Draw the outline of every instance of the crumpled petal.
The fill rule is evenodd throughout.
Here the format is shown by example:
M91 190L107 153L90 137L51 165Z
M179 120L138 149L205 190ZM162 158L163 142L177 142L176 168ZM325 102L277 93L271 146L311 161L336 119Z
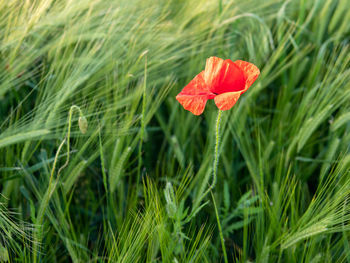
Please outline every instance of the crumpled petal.
M246 81L245 76L240 67L228 59L226 60L216 57L211 57L207 59L203 77L206 84L214 94L221 94L227 92L234 92L244 90Z
M214 100L217 107L221 110L228 110L232 108L235 104L239 98L242 92L238 91L239 92L229 92L225 93L215 96Z
M245 87L242 93L244 92L253 84L260 74L260 70L253 64L245 61L239 60L238 60L234 62L243 72L246 79L246 82Z
M206 103L208 99L213 99L215 96L209 89L205 83L203 77L204 71L202 71L186 86L184 88L176 97L176 98L183 107L191 112L195 115L199 115L203 113Z

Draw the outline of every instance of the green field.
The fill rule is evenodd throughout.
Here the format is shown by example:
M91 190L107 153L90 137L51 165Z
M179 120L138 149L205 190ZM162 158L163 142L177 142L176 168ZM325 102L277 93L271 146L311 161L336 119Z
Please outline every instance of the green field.
M231 262L350 262L350 0L167 0L2 0L0 4L0 262L50 263L55 262ZM205 67L205 60L211 56L254 63L261 71L260 76L232 109L222 112L216 185L212 188L216 138L216 118L218 110L213 101L209 100L203 114L197 117L184 109L174 97Z

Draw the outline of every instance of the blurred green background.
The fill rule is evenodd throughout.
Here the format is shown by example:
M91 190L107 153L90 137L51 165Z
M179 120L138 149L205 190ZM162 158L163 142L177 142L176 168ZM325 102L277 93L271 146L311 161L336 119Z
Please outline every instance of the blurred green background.
M350 262L350 199L350 111L350 0L248 0L244 1L222 0L154 0L13 0L0 1L0 261L9 262L322 262ZM208 102L204 114L198 117L183 109L174 98L190 80L205 67L205 59L211 56L234 60L240 59L254 63L262 70L260 77L231 110L223 112L217 184L212 193L202 197L211 183L217 109L212 101ZM222 240L219 234L219 221L222 229Z

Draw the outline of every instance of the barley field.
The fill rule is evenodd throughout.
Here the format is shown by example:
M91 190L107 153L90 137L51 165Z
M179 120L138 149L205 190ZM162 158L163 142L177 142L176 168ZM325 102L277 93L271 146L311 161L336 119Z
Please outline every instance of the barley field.
M126 0L2 0L0 4L0 262L50 263L55 262L226 262L350 262L350 0ZM177 94L205 67L207 58L214 56L227 59L250 61L260 69L259 77L230 110L222 111L220 126L216 126L218 110L213 101L209 100L202 115L196 116L184 109L176 99Z

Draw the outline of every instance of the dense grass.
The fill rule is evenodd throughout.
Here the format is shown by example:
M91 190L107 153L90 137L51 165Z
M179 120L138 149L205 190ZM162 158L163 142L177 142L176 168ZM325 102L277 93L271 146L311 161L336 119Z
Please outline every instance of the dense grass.
M223 262L226 253L228 262L350 262L350 211L349 207L350 183L350 45L350 0L182 1L45 0L27 1L0 1L0 203L0 261L27 262ZM203 116L197 117L184 110L175 99L176 94L204 67L206 58L213 55L234 60L241 59L252 62L261 69L261 76L232 109L222 113L220 154L217 183L211 194L203 196L212 180L212 165L214 156L216 107L210 100ZM224 251L221 246L214 204L217 208L225 242ZM84 117L89 125L85 134L84 129Z

